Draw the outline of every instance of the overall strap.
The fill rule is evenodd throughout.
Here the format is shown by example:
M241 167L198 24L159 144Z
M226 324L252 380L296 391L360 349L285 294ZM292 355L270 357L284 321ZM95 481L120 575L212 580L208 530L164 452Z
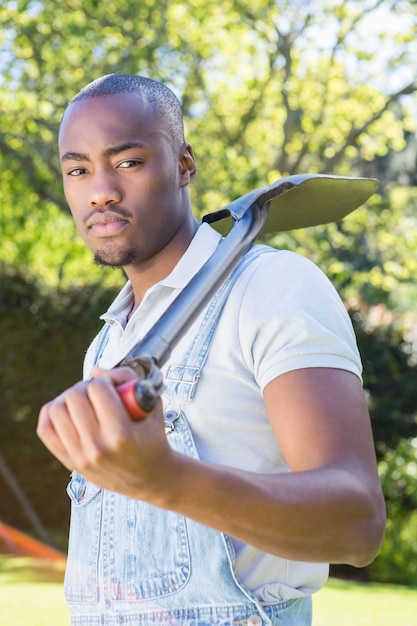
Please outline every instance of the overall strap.
M97 344L94 356L93 367L97 366L107 344L109 337L110 323L106 322L104 326L101 329L98 335L97 340Z
M170 366L165 374L166 384L163 395L180 404L189 403L194 396L199 377L208 355L222 310L231 291L238 278L252 261L265 252L271 252L271 248L256 246L252 246L230 275L214 295L208 307L198 330L185 353L180 364Z

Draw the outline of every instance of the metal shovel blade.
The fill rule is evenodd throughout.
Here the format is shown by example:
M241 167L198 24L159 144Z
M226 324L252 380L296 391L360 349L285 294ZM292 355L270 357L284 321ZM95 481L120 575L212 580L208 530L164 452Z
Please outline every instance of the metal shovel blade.
M286 177L267 187L262 187L254 190L232 202L219 211L204 216L203 221L207 222L221 234L226 235L230 230L232 224L230 218L235 222L239 221L250 207L255 203L263 209L268 210L268 216L261 232L273 233L314 226L340 220L363 204L378 189L378 181L374 179L355 177L348 177L314 174L301 174ZM287 193L296 186L297 193Z

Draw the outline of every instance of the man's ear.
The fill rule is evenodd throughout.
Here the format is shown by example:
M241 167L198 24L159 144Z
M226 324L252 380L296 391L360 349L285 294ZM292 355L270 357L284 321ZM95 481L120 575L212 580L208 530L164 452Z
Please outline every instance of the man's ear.
M189 184L194 177L196 173L196 163L195 158L192 147L188 142L182 144L179 154L179 159L180 176L181 186L185 186Z

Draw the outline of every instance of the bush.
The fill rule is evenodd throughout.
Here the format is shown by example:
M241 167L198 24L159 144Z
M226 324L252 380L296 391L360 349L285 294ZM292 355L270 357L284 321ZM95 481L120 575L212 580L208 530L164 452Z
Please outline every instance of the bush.
M417 577L417 437L401 441L395 450L387 453L384 460L379 463L380 477L386 500L388 518L385 539L380 554L370 567L370 575L372 580L399 584L416 585Z
M417 510L408 513L403 520L394 520L388 519L385 540L380 553L375 561L370 567L370 577L373 581L406 585L415 586L417 579Z
M414 351L413 345L405 339L405 330L394 325L376 326L368 325L366 315L355 309L350 312L363 362L363 383L368 399L377 454L380 461L387 451L395 449L402 439L407 439L414 436L416 432L417 390L416 380L417 374L417 365L411 357Z
M68 522L69 504L65 489L69 473L46 449L36 436L36 427L40 406L82 377L82 362L86 347L102 323L98 318L114 297L114 291L105 290L99 285L88 285L63 291L52 290L28 274L11 267L0 267L0 335L2 339L2 366L0 370L0 452L46 528L66 534ZM31 523L0 475L0 485L3 495L0 502L0 519L27 531L31 530Z

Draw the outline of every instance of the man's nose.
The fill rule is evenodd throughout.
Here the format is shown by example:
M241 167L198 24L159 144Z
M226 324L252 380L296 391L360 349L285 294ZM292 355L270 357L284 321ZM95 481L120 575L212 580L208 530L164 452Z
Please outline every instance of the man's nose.
M115 204L121 201L122 197L121 191L110 172L106 171L96 173L91 178L89 197L89 201L91 205L104 208L111 204Z

